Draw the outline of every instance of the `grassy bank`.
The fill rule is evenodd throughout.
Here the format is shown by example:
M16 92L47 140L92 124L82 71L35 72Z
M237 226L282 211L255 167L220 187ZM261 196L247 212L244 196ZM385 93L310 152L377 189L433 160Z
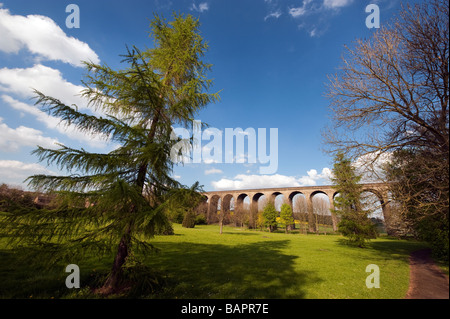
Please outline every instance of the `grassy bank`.
M425 247L420 242L391 239L384 237L371 241L366 249L350 247L342 243L342 237L335 235L306 235L262 232L225 227L221 236L217 226L197 226L190 230L174 224L175 236L158 236L150 242L161 251L142 256L144 263L157 273L164 279L166 285L148 298L300 298L312 299L347 298L403 298L408 288L409 278L409 269L408 258L411 251ZM6 249L1 241L0 246L0 298L73 298L90 297L88 289L70 290L65 287L65 264L49 269L38 267L31 268L26 262L14 264L21 257L19 252ZM107 272L112 262L112 256L98 260L91 255L72 262L80 267L82 286L97 273ZM366 277L370 274L365 271L368 264L377 264L380 270L380 288L367 289L366 284Z

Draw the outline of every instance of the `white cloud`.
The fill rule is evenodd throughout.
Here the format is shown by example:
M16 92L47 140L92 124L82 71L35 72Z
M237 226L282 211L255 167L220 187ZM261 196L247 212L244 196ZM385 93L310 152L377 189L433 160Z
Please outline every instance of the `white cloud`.
M354 1L352 0L324 0L324 2L323 3L325 8L332 9L336 9L342 7L344 7L352 3Z
M84 88L83 86L73 84L64 79L60 71L40 64L37 64L29 68L16 68L12 69L4 68L0 68L0 91L16 94L19 97L28 99L34 97L33 88L45 94L51 96L60 100L64 103L70 105L75 104L80 108L87 108L87 104L85 100L78 96Z
M191 9L192 10L202 13L202 12L210 10L209 9L209 4L207 2L203 2L204 3L200 3L198 6L194 3L192 4Z
M313 28L309 33L311 37L315 37L317 34L317 29L315 28Z
M212 169L205 170L204 174L206 175L217 174L222 174L223 172L222 170L214 168L210 168Z
M64 124L60 124L60 119L49 115L43 112L36 106L27 104L19 101L8 94L12 94L25 99L31 99L34 95L32 89L36 89L45 94L53 97L68 105L77 105L79 110L91 110L87 105L86 100L79 96L84 87L72 83L65 80L60 71L40 64L37 64L29 68L17 68L13 69L3 68L0 69L0 92L4 92L8 93L1 96L2 100L16 110L35 116L37 121L45 124L48 128L57 130L60 133L67 136L72 139L82 142L94 147L106 147L105 139L100 136L93 136L81 132L72 127L68 127ZM98 116L99 112L93 111Z
M54 172L41 165L32 163L33 164L22 163L24 162L13 160L0 160L0 182L9 184L16 185L24 186L23 181L27 178L32 175L38 174L53 175L58 175Z
M209 158L204 158L203 161L203 163L208 164L218 163L222 163L222 161L217 159Z
M298 179L300 183L304 186L315 186L317 181L320 180L325 180L329 182L332 175L331 169L327 168L323 168L321 173L320 174L314 169L307 171L307 176L303 176Z
M301 19L301 23L298 25L299 29L303 29L311 37L319 37L325 33L329 27L330 16L336 14L337 10L351 4L354 0L325 0L321 1L303 0L302 5L297 7L292 7L287 10L290 16L297 19Z
M331 175L331 170L328 168L324 168L320 174L314 169L308 171L306 176L298 178L294 176L289 176L277 174L273 175L249 175L241 174L237 175L232 179L223 178L218 181L214 181L211 183L215 190L251 189L281 187L288 187L315 186L318 181L322 180L326 183L329 183L329 179Z
M99 59L96 53L85 43L75 38L67 36L63 30L51 19L47 17L39 15L29 15L25 16L17 15L12 15L8 9L2 9L0 6L0 51L8 53L18 53L21 49L26 48L32 53L37 55L38 59L57 60L76 66L82 66L81 61L91 61L95 63L99 63Z
M311 9L308 5L313 1L311 0L304 0L302 6L300 7L295 8L291 8L289 9L289 13L292 17L296 18L304 15L310 11Z
M265 17L264 16L264 21L266 21L271 18L277 19L281 17L283 15L283 11L280 8L279 4L277 0L264 0L264 1L266 4L267 9L267 13Z
M280 10L279 10L272 12L267 15L264 19L265 22L268 19L273 17L274 18L278 19L282 14Z
M304 15L306 13L306 9L303 7L300 7L296 8L290 8L289 10L289 14L293 17L295 18Z
M68 126L62 123L60 119L49 115L40 110L35 106L34 106L18 101L7 95L2 95L1 98L3 101L16 110L35 116L36 120L46 125L47 128L55 130L73 140L85 143L93 147L98 148L102 148L106 146L105 139L106 141L106 136L94 136L81 132L72 126Z
M392 153L388 152L383 153L377 152L369 153L365 155L358 157L352 164L356 171L358 175L362 176L361 183L368 183L385 182L386 177L384 171L384 166L392 161Z
M94 137L78 131L73 127L68 127L57 118L44 113L36 106L20 102L19 100L28 100L35 97L33 89L40 91L44 94L55 98L68 105L77 105L78 110L89 110L98 116L102 113L89 108L87 101L80 96L83 86L73 84L65 79L59 70L37 63L33 66L26 68L0 68L0 92L7 93L0 96L2 101L13 108L21 112L21 117L24 113L31 114L38 121L45 124L47 128L53 129L70 138L95 147L102 147L106 145L105 138ZM9 53L17 53L24 48L36 60L57 60L69 63L73 66L81 66L80 60L91 60L96 63L100 62L98 56L91 50L87 44L66 35L54 21L47 17L35 15L22 16L13 14L0 6L0 50ZM3 141L2 147L8 147L11 151L17 145L23 144L19 138L16 143ZM28 131L25 132L38 137L38 130ZM23 130L22 126L13 131ZM13 133L10 128L9 137ZM2 130L6 130L5 123Z
M43 132L35 129L23 126L20 126L15 129L11 128L3 122L3 118L0 118L0 150L4 152L14 152L19 150L23 146L31 146L35 147L38 145L48 148L55 148L55 143L58 143L58 140L51 138L43 136Z
M16 110L21 112L30 114L36 117L36 120L45 124L49 128L57 128L60 120L57 118L49 115L40 110L35 106L30 105L19 101L7 95L2 95L1 98L2 100Z
M209 10L209 4L207 3L201 3L199 6L199 11L201 12Z

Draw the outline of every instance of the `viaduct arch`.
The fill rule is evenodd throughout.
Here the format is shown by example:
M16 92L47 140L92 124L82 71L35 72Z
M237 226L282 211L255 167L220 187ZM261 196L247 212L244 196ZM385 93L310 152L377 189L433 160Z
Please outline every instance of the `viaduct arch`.
M334 209L334 198L337 193L333 186L328 185L326 186L288 187L280 188L245 189L246 190L231 190L204 192L203 194L208 204L207 218L209 219L212 213L217 211L219 200L221 204L221 209L229 211L231 206L231 201L234 200L234 208L242 208L244 204L244 199L248 196L250 200L250 210L258 210L258 199L264 195L269 200L274 200L277 195L283 195L287 203L293 208L293 204L294 196L302 193L305 197L307 205L307 210L309 217L313 216L313 204L312 200L314 196L319 193L325 194L329 198L330 209ZM386 184L382 183L372 183L368 184L362 184L363 192L369 192L375 195L381 203L381 207L385 222L386 229L388 234L392 234L390 223L390 214L388 188ZM332 214L333 229L337 231L337 217ZM313 224L309 223L310 231L314 231Z

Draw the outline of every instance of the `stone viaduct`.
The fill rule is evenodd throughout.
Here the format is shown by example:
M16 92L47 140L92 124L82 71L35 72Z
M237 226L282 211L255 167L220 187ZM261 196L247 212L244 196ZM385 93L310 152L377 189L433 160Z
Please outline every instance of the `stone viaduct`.
M313 217L313 204L312 197L320 193L324 194L328 197L330 204L330 209L334 209L334 198L337 193L333 186L308 186L306 187L265 188L261 189L231 190L204 192L203 194L207 199L208 210L207 215L208 219L212 214L218 210L219 199L221 203L221 210L230 211L232 199L234 202L234 208L243 208L244 200L248 195L250 202L250 210L255 211L258 207L258 201L263 194L267 200L273 201L279 194L283 195L285 200L292 208L294 196L298 194L302 194L306 197L308 215ZM388 189L386 184L380 183L373 183L369 184L362 184L363 191L372 193L377 196L378 200L380 201L386 228L389 235L389 223L390 215ZM337 230L337 218L332 213L333 229ZM312 232L312 222L309 227Z

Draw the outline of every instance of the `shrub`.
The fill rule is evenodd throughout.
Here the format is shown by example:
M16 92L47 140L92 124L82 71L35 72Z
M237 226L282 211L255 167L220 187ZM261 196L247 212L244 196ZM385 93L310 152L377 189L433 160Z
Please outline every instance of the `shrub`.
M207 225L207 220L205 216L203 215L197 215L195 219L195 224L198 225Z
M193 228L195 227L196 217L195 213L193 211L189 210L190 211L187 211L184 217L182 224L183 227L188 228Z

